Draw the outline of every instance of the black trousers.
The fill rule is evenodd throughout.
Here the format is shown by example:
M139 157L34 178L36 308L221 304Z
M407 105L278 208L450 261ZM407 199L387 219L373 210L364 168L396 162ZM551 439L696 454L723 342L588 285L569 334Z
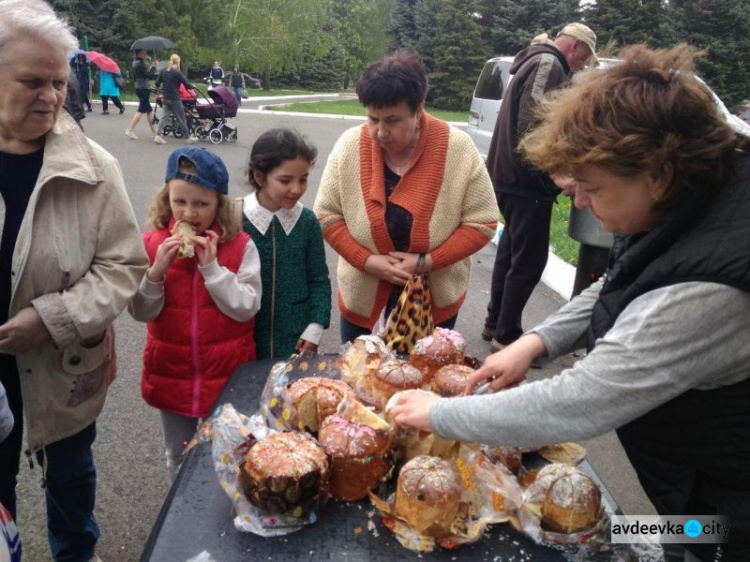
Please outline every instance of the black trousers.
M112 103L119 109L124 108L119 97L102 95L101 95L103 111L108 111L108 102L111 98Z
M540 280L548 259L551 214L553 202L544 200L532 199L502 193L498 198L498 204L505 220L505 225L496 255L491 284L491 294L484 326L494 330L494 338L499 342L506 345L511 343L523 335L522 322L522 313L536 285Z

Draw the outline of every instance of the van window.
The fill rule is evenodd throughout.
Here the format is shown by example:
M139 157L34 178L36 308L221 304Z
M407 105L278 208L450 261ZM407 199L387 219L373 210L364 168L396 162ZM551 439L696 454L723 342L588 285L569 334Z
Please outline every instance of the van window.
M504 83L507 82L507 64L502 64L499 62L488 62L484 67L478 80L475 92L475 97L485 99L499 100L503 98ZM505 76L503 76L503 70L505 70Z

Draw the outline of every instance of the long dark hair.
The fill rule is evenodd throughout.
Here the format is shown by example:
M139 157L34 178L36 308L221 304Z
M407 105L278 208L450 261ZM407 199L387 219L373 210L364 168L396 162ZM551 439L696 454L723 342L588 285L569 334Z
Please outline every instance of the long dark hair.
M267 130L256 141L251 150L248 174L250 183L257 189L261 189L252 172L257 171L264 176L287 160L293 160L300 158L308 162L312 167L317 156L317 149L300 134L294 130L283 128Z

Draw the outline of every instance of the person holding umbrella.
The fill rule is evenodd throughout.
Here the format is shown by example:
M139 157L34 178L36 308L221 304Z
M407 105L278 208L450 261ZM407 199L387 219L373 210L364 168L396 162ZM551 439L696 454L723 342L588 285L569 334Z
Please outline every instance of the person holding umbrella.
M150 103L150 83L149 70L145 62L147 51L144 49L138 49L135 53L135 57L132 66L135 90L139 100L139 106L134 116L124 134L132 139L138 138L133 131L143 115L146 115L146 119L153 135L155 132L153 124L152 107Z
M99 89L103 107L102 114L107 115L109 114L108 107L108 102L111 98L112 103L118 108L120 114L124 113L125 108L120 99L120 89L115 78L121 76L119 70L116 74L100 69L99 76Z
M90 69L90 65L85 52L79 52L70 60L70 65L74 72L79 85L79 92L81 104L86 106L88 113L93 110L89 96L90 88L90 80L89 75Z

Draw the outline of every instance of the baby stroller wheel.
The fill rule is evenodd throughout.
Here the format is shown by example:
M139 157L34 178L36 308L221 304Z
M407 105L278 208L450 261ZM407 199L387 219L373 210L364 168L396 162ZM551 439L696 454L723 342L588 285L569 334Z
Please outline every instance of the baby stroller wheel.
M165 135L169 135L173 133L173 129L171 125L165 125L163 129L163 134Z
M174 127L172 134L177 138L182 138L184 137L184 133L183 133L181 128L179 127Z
M211 142L215 144L219 144L224 140L224 136L221 130L219 129L214 129L210 131L209 137Z
M195 134L199 139L204 140L209 136L209 133L204 126L198 126L195 130Z
M236 142L238 138L238 136L237 131L233 131L228 135L227 140L230 142Z

